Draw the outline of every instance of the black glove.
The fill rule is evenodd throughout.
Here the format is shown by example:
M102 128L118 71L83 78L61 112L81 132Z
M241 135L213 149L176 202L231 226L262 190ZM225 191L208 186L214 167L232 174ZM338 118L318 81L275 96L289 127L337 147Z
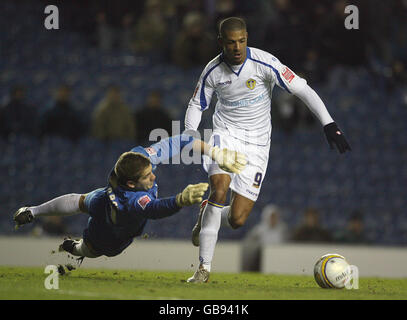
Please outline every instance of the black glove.
M334 149L334 143L338 149L340 153L344 153L347 150L351 151L350 145L349 145L344 136L344 135L338 127L336 123L332 122L324 126L324 131L329 145L331 149Z

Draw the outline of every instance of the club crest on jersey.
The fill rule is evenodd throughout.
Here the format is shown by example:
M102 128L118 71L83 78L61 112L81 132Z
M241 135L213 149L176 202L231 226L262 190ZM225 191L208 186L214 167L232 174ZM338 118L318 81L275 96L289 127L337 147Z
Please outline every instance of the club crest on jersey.
M256 81L253 79L251 78L246 81L246 85L249 89L253 90L254 89L256 85Z
M148 195L144 195L144 196L137 200L138 203L142 208L144 210L148 203L152 201L151 200L149 196Z

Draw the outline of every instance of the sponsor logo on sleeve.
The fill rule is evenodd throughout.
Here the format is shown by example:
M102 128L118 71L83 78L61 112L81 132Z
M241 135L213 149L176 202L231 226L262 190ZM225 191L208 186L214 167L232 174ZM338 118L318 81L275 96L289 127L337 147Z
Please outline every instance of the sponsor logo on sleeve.
M158 154L157 153L155 149L151 147L147 147L146 149L145 147L145 150L150 156Z
M293 72L287 67L285 67L282 72L282 74L283 78L289 82L290 84L292 80L293 80L295 76Z
M151 200L149 196L147 195L145 195L140 198L139 198L137 202L142 208L144 210L148 203L152 201Z

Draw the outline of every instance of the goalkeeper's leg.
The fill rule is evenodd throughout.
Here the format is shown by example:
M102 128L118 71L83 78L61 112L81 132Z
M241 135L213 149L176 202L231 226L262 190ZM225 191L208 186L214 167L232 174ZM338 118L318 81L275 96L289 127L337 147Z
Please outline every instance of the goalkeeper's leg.
M53 199L49 201L37 206L25 207L21 208L16 212L14 216L14 220L16 224L16 228L24 224L31 223L36 217L47 216L67 216L76 214L82 212L86 212L83 203L84 199L86 195L77 194L71 193Z
M67 216L76 214L81 212L81 200L86 196L84 195L71 193L71 194L62 195L38 206L28 207L32 213L34 217L47 216Z
M60 251L64 250L70 253L75 256L94 258L101 256L90 246L91 245L82 239L78 240L75 240L67 238L64 241L60 246Z

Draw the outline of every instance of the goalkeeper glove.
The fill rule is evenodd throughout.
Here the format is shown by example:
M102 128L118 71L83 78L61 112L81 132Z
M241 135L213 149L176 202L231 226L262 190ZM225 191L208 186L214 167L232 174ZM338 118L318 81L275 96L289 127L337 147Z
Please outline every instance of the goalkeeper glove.
M331 149L334 149L334 143L340 153L344 153L347 150L351 151L351 147L350 146L346 140L344 135L338 127L336 123L332 122L324 126L324 131L329 145Z
M227 149L221 149L216 146L209 149L209 153L212 159L216 161L221 169L228 172L239 174L245 167L247 163L246 156L240 152L234 151Z
M203 198L202 198L208 188L209 184L207 183L201 183L193 185L188 185L182 192L176 195L176 204L180 207L188 206L193 205L193 204L202 202Z

